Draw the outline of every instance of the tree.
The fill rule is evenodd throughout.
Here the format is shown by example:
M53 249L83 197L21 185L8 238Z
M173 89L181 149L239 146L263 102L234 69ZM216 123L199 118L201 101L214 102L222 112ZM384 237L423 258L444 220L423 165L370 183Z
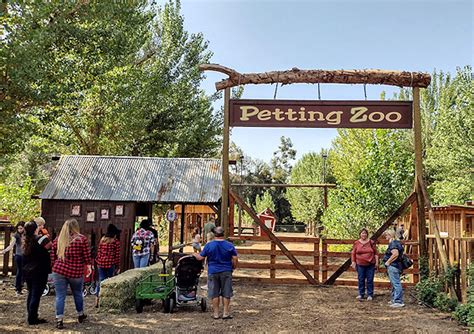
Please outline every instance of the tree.
M258 214L268 208L273 211L274 211L275 207L270 193L268 190L263 193L263 195L256 197L255 210Z
M317 225L321 225L321 217L324 211L324 206L323 189L319 188L306 188L288 188L286 194L291 206L291 211L292 215L295 219L306 223L310 232L315 234ZM323 183L323 173L325 173L326 182L334 182L330 166L324 166L323 154L329 155L326 150L322 150L321 154L313 153L304 154L301 159L297 161L295 165L292 169L290 179L292 184L300 184ZM326 170L322 171L324 167Z

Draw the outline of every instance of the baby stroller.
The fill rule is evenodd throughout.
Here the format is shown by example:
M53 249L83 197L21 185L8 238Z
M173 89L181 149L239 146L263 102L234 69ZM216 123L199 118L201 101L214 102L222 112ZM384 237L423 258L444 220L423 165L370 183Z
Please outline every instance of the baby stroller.
M197 296L197 292L199 283L199 278L204 268L203 265L203 261L198 261L193 255L189 255L180 258L175 269L175 293L173 297L177 307L186 305L195 306L200 306L202 311L205 312L207 308L207 302L206 298Z
M84 271L83 292L83 297L87 296L88 294L95 295L97 291L97 287L98 283L96 277L96 273L95 262L92 265L92 270L89 274L86 267ZM50 294L53 289L54 291L54 284L53 275L49 273L46 286L43 292L42 296L46 296Z

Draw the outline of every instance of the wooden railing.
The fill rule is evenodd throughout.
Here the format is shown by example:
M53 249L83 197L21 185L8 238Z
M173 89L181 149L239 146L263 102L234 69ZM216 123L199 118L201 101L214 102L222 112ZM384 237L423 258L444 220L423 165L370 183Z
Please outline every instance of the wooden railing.
M234 240L243 240L253 242L251 246L237 246L239 257L239 271L235 272L235 277L258 282L288 284L308 284L307 280L302 277L298 270L275 245L276 244L267 238L259 236L243 236L230 238ZM313 277L318 283L325 282L330 274L338 269L344 261L350 258L350 250L338 251L334 249L339 245L352 245L355 240L323 239L311 237L278 237L295 257L299 259L303 266ZM413 267L403 272L409 280L404 282L405 285L413 285L419 281L418 245L417 241L405 241L404 244L414 262ZM343 285L357 285L356 275L353 273L346 277L337 278L336 284ZM378 277L374 283L378 286L389 286L389 281ZM386 268L380 268L379 273L386 273ZM384 240L379 242L380 246L388 243ZM285 277L285 271L290 271L289 277ZM268 274L262 274L262 270L268 270ZM347 272L355 272L351 267ZM255 271L259 271L256 275Z
M466 302L467 296L468 285L467 272L474 260L474 238L472 237L455 238L445 237L441 237L442 243L447 255L450 264L455 269L457 274L454 280L455 289L462 300ZM434 235L427 235L427 247L429 268L431 273L438 274L442 272L442 264L439 257L438 247L437 246Z
M0 250L2 250L6 247L11 243L11 239L13 236L14 227L10 224L5 224L1 223L0 226ZM15 267L12 254L13 254L13 250L0 257L0 266L2 275L6 276L10 273L15 272Z

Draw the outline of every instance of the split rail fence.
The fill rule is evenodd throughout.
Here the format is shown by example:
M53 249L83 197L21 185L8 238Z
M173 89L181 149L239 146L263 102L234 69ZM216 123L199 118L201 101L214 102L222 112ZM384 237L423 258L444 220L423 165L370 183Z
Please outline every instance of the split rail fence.
M237 251L239 255L239 270L235 273L235 277L244 280L266 283L293 284L308 284L308 280L301 274L296 266L290 262L283 252L279 250L275 243L267 238L259 236L239 236L230 239L245 241L246 244L237 246ZM327 239L322 239L311 237L292 237L278 236L278 238L300 262L306 270L310 273L317 283L323 283L351 256L350 249L355 240ZM416 284L419 280L418 241L403 241L407 253L414 262L413 267L404 271L404 285L409 286ZM349 268L345 275L337 279L335 284L340 285L357 286L357 278L353 269ZM389 283L385 275L376 275L375 285L381 287L388 287ZM377 243L381 259L387 244L387 240L381 240ZM386 268L380 268L377 273L386 273Z

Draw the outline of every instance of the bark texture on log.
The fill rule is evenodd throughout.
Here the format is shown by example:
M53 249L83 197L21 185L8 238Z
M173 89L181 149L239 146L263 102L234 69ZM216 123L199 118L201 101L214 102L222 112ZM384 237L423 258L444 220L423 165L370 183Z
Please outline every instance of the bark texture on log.
M375 69L371 70L301 70L297 68L284 71L275 71L259 73L248 73L242 74L230 68L216 64L201 64L199 67L201 71L214 71L226 74L229 78L216 83L216 89L220 90L231 87L247 84L268 84L279 83L283 84L300 83L327 83L350 84L379 84L403 87L418 87L425 88L430 85L431 77L429 73L418 72L380 70Z

